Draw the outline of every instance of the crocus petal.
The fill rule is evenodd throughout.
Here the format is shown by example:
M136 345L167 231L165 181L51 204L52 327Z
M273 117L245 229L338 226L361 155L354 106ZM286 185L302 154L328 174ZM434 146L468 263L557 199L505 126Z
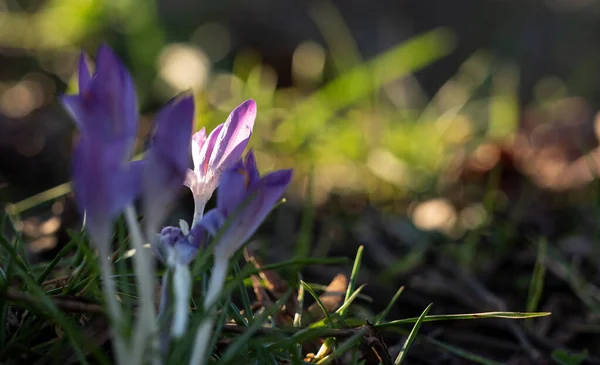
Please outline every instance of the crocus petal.
M223 125L218 125L211 133L203 144L197 159L199 161L195 168L194 172L196 176L195 184L186 185L190 188L194 196L194 199L196 206L203 207L212 195L218 184L219 175L215 175L216 171L209 169L209 160L214 148L218 137ZM202 212L195 212L198 214Z
M137 120L138 116L137 101L134 84L130 74L113 52L108 46L104 45L99 48L96 70L96 73L89 91L94 93L101 100L103 105L108 108L105 112L109 113L113 134L127 138L135 138L137 131Z
M193 191L194 191L196 185L198 181L198 180L193 170L188 169L183 184L189 188Z
M72 178L76 201L81 213L86 213L90 230L94 231L93 222L113 221L124 207L135 199L139 193L139 187L141 171L141 164L119 165L110 160L106 161L98 151L102 148L95 140L81 136L74 149L72 172Z
M258 170L254 153L251 149L246 155L246 158L244 163L244 167L247 173L248 177L248 186L252 186L256 184L260 179L260 175Z
M153 252L158 259L165 264L167 263L167 260L173 248L177 242L183 241L185 237L179 228L170 226L168 226L163 228L161 232L158 236L158 240L152 241L151 244L151 248Z
M192 229L192 235L195 237L199 237L202 231L207 230L212 236L216 236L218 232L224 224L227 218L221 213L219 209L215 208L207 212L199 222Z
M157 117L157 126L152 145L149 151L143 177L144 189L144 207L146 228L149 232L157 229L168 213L174 198L185 179L187 171L187 166L194 111L193 99L191 95L187 95L172 100L162 109Z
M207 173L208 175L210 165L209 164L210 159L218 139L220 133L223 127L223 124L220 124L212 131L203 145L200 151L198 161L199 159L199 163L195 169L196 173L201 177L206 177Z
M134 200L141 192L141 180L144 163L141 161L136 161L121 168L121 170L111 176L108 180L107 184L109 184L111 189L111 204L109 212L111 218L116 218L124 208Z
M210 162L211 168L221 171L228 168L240 158L249 140L252 131L256 116L256 104L254 100L250 99L241 104L233 110L224 124L224 126L219 135L219 138L215 147L215 152L211 155Z
M156 118L156 130L152 142L152 149L168 160L178 171L182 175L187 169L187 164L189 152L189 142L191 137L191 133L194 113L194 102L192 94L185 94L169 101L161 110Z
M207 138L204 126L201 130L193 134L191 144L191 150L194 167L195 170L199 168L199 166L202 162L202 159L200 153L205 142Z
M72 177L74 193L79 210L86 215L87 227L93 241L101 245L100 249L107 251L113 222L126 205L130 204L138 194L141 170L141 164L128 164L137 132L137 103L133 82L128 72L110 49L106 46L102 46L97 54L96 71L92 76L86 64L84 54L80 55L78 75L79 95L62 96L61 100L65 108L72 116L80 133L73 152L72 165Z
M185 243L183 243L176 245L175 250L177 253L177 257L178 263L184 265L188 265L197 255L199 249L193 243L189 241L189 235L186 239Z
M158 240L152 243L151 246L153 251L159 260L170 267L175 267L176 264L187 265L196 257L199 247L196 240L190 235L184 235L180 228L169 226L162 230Z
M228 192L223 194L219 193L217 196L217 205L224 215L228 216L234 213L235 209L242 203L246 195L249 184L249 176L241 161L230 169L223 172L221 176L219 191Z
M61 98L64 107L71 115L75 121L81 133L101 143L101 148L95 152L106 155L102 158L107 161L114 161L116 165L129 159L137 132L137 103L133 82L128 72L107 46L102 46L98 53L96 72L91 78L83 59L80 60L79 80L80 90L79 95L68 95Z
M225 236L221 241L217 243L215 254L221 257L231 257L254 233L275 205L281 198L291 179L292 175L292 170L280 170L265 176L247 192L251 200L239 215L232 217L233 221Z

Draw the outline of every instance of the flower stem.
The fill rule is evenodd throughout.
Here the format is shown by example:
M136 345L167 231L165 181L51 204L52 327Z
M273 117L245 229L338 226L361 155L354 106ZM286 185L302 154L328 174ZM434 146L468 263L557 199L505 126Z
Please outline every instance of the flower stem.
M117 300L116 287L115 283L113 280L113 272L111 264L108 259L109 255L103 247L108 247L108 245L98 245L99 249L99 255L100 267L102 274L102 281L101 279L105 299L110 315L112 329L114 337L113 344L117 359L117 364L126 364L128 356L125 341L123 340L122 333L120 329L123 317L120 306Z
M172 321L172 315L167 312L167 308L171 305L172 299L171 301L170 284L170 270L167 269L163 275L161 287L161 294L158 318L159 323L164 323L165 325L160 328L159 343L161 353L165 358L168 354L171 340L170 329Z
M200 221L203 216L205 207L207 202L203 199L201 198L198 198L194 199L194 206L195 206L193 219L191 227L194 227L196 223Z
M215 257L212 273L208 287L208 292L206 295L203 306L205 311L203 319L197 330L193 348L193 352L189 364L192 365L201 365L206 363L207 357L207 349L214 323L215 316L213 315L215 311L213 307L220 295L224 286L227 273L228 263L228 259Z
M134 343L132 364L142 364L144 355L146 354L145 348L148 341L151 347L152 353L158 349L158 340L156 337L157 327L154 302L154 270L154 263L153 258L149 256L148 250L144 248L144 241L134 208L131 204L126 206L124 211L127 224L129 229L132 245L136 252L133 256L135 273L138 285L139 307L140 308L134 331ZM152 364L160 364L159 358L151 353Z

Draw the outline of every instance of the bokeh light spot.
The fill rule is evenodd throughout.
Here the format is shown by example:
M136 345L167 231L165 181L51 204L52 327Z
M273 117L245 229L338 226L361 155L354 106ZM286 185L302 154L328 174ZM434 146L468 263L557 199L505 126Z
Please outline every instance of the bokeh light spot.
M183 91L191 89L196 90L203 90L210 71L210 63L205 53L200 49L193 46L182 44L171 44L164 48L158 59L159 74L161 78L177 91Z

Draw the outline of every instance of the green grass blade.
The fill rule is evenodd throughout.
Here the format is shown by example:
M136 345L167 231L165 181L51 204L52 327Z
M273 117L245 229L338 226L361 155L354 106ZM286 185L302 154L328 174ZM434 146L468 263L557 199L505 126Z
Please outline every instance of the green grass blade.
M246 318L248 323L251 323L253 319L253 313L251 307L251 302L247 291L244 285L242 280L238 286ZM239 265L236 261L234 265L233 264L235 275L237 276L241 275L241 270Z
M339 315L340 319L342 315L342 312L347 310L353 302L359 295L362 290L366 285L367 284L364 284L356 290L353 293L336 311L335 313ZM326 319L314 323L309 326L312 328L321 327L326 326Z
M402 293L404 289L404 285L398 289L398 290L394 295L392 298L390 302L384 310L377 316L376 315L375 325L377 325L381 323L381 321L385 320L392 308Z
M86 357L79 341L86 338L72 325L71 320L60 311L43 291L41 288L36 285L34 279L29 277L26 275L22 275L22 277L26 282L32 293L40 302L35 303L37 307L42 313L46 312L50 319L62 327L65 332L79 363L84 364L88 364ZM92 353L96 356L100 356L99 352L95 351ZM107 362L100 357L99 360L103 363Z
M355 67L336 78L297 106L291 117L282 124L296 126L295 131L297 137L289 140L289 148L296 149L305 141L307 136L318 132L323 122L330 119L338 112L370 95L384 85L401 77L419 70L447 55L455 48L454 36L446 29L436 29L423 35L417 36L363 64Z
M413 327L410 333L398 355L394 362L395 365L398 365L402 363L406 357L407 354L410 347L416 338L421 325L427 315L433 304L434 303L430 303L423 312L418 318Z
M45 280L46 278L57 264L59 263L61 259L75 247L76 247L76 242L72 240L59 251L59 252L45 268L43 272L40 274L36 280L37 285L41 285Z
M227 317L227 310L225 310L228 306L231 301L231 297L227 297L225 304L221 313L218 317L213 331L212 338L209 349L214 349L216 346L220 335L222 331L226 321ZM238 316L240 314L238 310ZM235 310L237 310L234 306Z
M300 328L302 324L302 317L304 302L305 292L304 285L301 284L302 280L302 274L298 271L298 280L300 284L298 288L297 303L298 303L294 317L293 324L294 328ZM296 358L300 360L303 358L302 353L302 345L298 343L295 346L295 350L294 354Z
M527 309L528 312L534 312L537 308L539 304L543 290L546 270L545 263L547 248L547 241L542 238L538 244L538 253L528 292ZM531 322L527 321L529 325Z
M297 300L298 304L294 318L293 326L297 328L301 327L304 301L305 293L304 285L302 285L302 277L301 273L298 273L298 279L300 284L298 289L298 293Z
M33 278L33 275L27 263L18 253L15 247L14 247L6 240L4 236L0 235L0 245L6 249L10 255L10 259L17 263L19 269L26 273L29 277Z
M301 280L300 282L303 287L304 287L306 291L308 291L310 295L314 298L318 305L324 313L326 322L327 322L331 325L333 325L333 322L326 308L314 290L305 282Z
M330 52L333 63L338 72L342 72L361 63L362 59L357 45L348 26L337 8L329 1L319 1L309 8L309 13L324 39Z
M266 320L284 305L292 294L292 288L285 293L281 297L275 304L256 317L254 322L244 331L244 333L237 337L235 341L230 345L221 358L219 364L225 364L230 363L236 356L241 348L246 345L256 331L261 328Z
M361 264L364 248L363 244L358 248L354 263L349 282L345 296L344 303L345 304L353 294L356 286L356 283ZM350 305L346 306L342 305L343 309L339 310L339 313L342 318L345 316L347 309Z

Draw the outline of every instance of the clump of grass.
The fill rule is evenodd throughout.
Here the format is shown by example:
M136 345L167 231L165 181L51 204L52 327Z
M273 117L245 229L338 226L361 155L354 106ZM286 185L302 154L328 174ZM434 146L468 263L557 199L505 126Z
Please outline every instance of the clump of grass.
M258 258L248 254L252 259L241 265L234 265L218 302L215 334L211 341L211 363L226 364L253 363L264 364L275 363L359 364L374 356L384 364L399 364L405 361L413 343L423 339L444 349L450 346L419 333L420 324L433 321L497 318L522 319L548 315L548 313L520 313L500 312L442 315L429 315L429 311L435 308L434 304L427 307L419 317L391 320L385 318L402 292L402 287L383 311L370 318L355 317L352 304L364 300L361 292L365 284L358 283L363 247L356 254L350 277L340 276L322 294L317 286L306 283L298 277L285 281L281 272L295 272L311 264L340 264L345 258L314 259L305 258L269 265L262 264ZM0 253L4 258L0 273L0 310L6 320L2 321L0 336L0 358L4 363L43 362L111 363L110 338L106 325L99 273L95 259L85 236L78 232L71 232L71 239L50 263L31 264L23 254L23 240L17 234L10 238L0 236ZM116 244L113 259L117 264L115 276L120 302L126 310L125 319L136 315L137 301L128 254L123 249L129 236L121 224L114 239ZM210 258L201 256L195 269L196 292L190 307L192 324L198 324L206 313L192 303L201 302L202 288L209 274ZM187 364L193 337L191 329L189 334L174 343L165 363L174 364ZM406 335L403 345L396 355L391 352L386 343L388 333L402 333ZM471 359L477 359L465 351L451 347L456 355ZM307 306L310 297L316 303L317 311ZM129 334L132 329L124 322L122 331ZM259 294L252 297L249 293L250 286ZM5 215L2 225L12 225ZM480 359L479 363L493 363L493 360ZM243 255L240 251L235 259L239 261Z

